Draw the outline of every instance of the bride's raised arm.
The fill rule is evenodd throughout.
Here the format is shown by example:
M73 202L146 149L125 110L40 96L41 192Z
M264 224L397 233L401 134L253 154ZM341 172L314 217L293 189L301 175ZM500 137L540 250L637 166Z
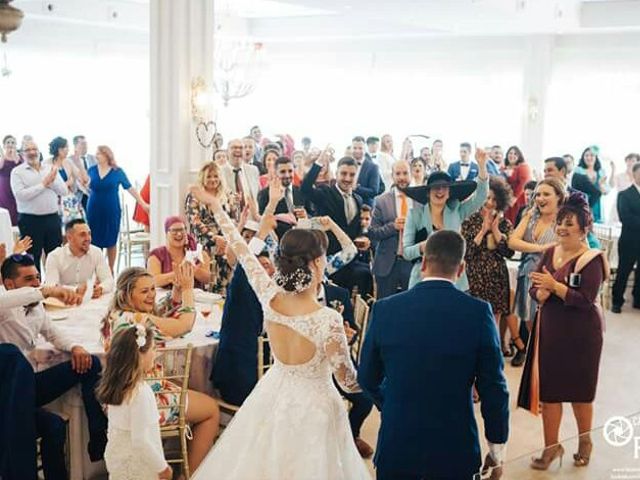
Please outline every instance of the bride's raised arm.
M217 198L207 193L200 186L191 186L189 192L201 202L210 205L211 209L223 235L234 254L240 262L246 273L247 277L261 304L266 305L280 289L268 275L246 243ZM270 189L270 199L261 221L260 228L269 228L269 221L273 222L273 213L278 202L284 195L282 187L271 184Z

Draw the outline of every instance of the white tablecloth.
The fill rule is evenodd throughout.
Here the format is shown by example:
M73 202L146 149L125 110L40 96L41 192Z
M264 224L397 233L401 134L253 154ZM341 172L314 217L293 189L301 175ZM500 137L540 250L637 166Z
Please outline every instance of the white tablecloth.
M212 394L213 390L209 378L212 367L218 340L205 336L211 330L219 331L221 322L222 304L217 303L212 305L196 304L196 308L200 312L204 307L212 311L207 320L198 312L193 330L182 338L170 341L167 346L186 346L189 342L194 346L189 387L194 390ZM79 388L76 387L48 406L53 410L64 413L69 417L70 459L70 480L81 480L103 475L106 471L103 462L91 463L85 451L89 440L83 404ZM50 311L53 316L67 315L67 318L55 321L56 325L90 352L103 360L105 353L100 341L100 324L108 309L111 296L106 295L99 299L93 300L78 307ZM44 341L36 347L34 354L37 371L43 370L69 359L69 354L57 351L51 344Z
M8 253L11 253L13 246L13 234L10 213L9 215L9 211L3 208L0 208L0 243L5 243Z

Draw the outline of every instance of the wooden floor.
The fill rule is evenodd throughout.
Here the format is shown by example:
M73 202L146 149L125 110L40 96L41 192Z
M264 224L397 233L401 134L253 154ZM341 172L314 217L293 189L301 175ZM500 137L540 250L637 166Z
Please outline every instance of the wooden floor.
M599 383L595 403L594 431L592 437L594 448L590 465L584 469L573 466L573 455L577 450L577 431L570 405L565 405L560 437L566 453L561 469L556 462L547 472L537 472L529 468L530 457L540 455L543 442L541 418L516 408L516 399L522 368L512 368L508 362L505 369L510 393L511 417L506 467L502 479L520 479L621 480L640 480L640 310L633 310L630 305L624 307L622 314L606 313L606 328ZM634 456L635 441L621 447L612 446L604 439L602 427L609 418L615 416L636 417L635 435L638 443L638 454ZM379 416L375 409L364 425L362 437L374 447L379 425ZM476 410L483 451L487 450L479 406ZM374 472L373 465L369 460L370 471ZM570 348L570 339L567 339L567 348Z

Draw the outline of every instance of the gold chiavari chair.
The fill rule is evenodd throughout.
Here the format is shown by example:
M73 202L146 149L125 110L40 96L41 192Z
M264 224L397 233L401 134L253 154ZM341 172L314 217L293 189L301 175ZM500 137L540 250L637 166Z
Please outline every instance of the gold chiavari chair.
M370 306L360 295L356 295L354 303L354 320L359 330L359 334L357 340L353 344L351 348L352 357L359 363L363 343L367 328L369 317Z
M169 464L181 464L184 478L189 478L190 472L187 441L191 436L190 428L186 421L186 412L187 394L191 365L193 346L189 343L186 347L174 348L159 348L154 374L146 378L152 385L162 420L160 429L162 440L178 438L180 448L178 457L174 456L175 452L164 452Z

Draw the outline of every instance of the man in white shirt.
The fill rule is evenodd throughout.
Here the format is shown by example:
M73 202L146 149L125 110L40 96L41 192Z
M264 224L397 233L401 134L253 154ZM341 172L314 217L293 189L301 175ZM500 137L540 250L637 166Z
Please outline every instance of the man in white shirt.
M229 158L229 163L222 167L221 172L227 189L238 195L241 207L245 206L247 198L251 197L256 200L259 188L259 172L256 166L244 162L244 146L242 140L238 139L234 139L229 142L228 150Z
M62 285L77 288L79 293L88 283L92 283L92 298L99 298L102 294L111 292L114 287L114 280L105 258L99 248L91 244L91 231L84 219L75 219L65 224L65 234L67 241L66 245L57 248L47 256L45 267L46 285Z
M10 180L12 190L16 200L19 217L18 225L21 237L30 236L33 242L32 247L29 252L33 255L37 269L40 271L40 261L43 249L47 254L62 244L60 217L58 211L59 197L67 194L68 190L64 181L58 173L58 167L40 163L38 146L32 141L26 141L23 152L27 161L12 170Z
M90 460L95 461L102 459L106 442L107 419L95 397L94 390L100 376L101 366L98 358L89 354L86 350L54 325L44 308L42 301L48 297L53 297L67 304L78 304L81 300L81 296L71 290L60 287L40 286L40 276L30 255L11 255L3 263L0 271L6 291L0 291L0 343L10 343L16 345L30 362L34 364L33 354L40 334L58 350L71 353L71 360L35 373L36 395L36 407L41 407L58 398L79 383L88 420L90 438L88 449ZM65 474L63 440L61 448L59 444L43 446L43 456L47 457L48 467L52 473L47 478L67 478ZM38 410L36 420L39 432L51 433L51 417Z

